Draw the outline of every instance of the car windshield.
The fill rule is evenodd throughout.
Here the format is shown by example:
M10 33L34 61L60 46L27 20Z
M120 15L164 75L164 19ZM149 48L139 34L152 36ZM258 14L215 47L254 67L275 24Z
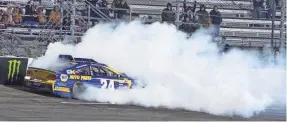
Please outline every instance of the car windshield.
M123 73L121 73L119 74L123 77L128 77L127 74Z
M107 69L112 71L115 72L119 73L121 77L126 77L127 79L128 75L125 73L117 71L114 69L110 67L106 67Z

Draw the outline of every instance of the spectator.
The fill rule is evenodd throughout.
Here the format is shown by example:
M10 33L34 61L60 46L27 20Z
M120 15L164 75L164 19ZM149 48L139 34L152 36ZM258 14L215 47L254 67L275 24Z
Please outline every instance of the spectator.
M183 5L183 11L186 12L187 12L188 7L186 7L186 0L184 0ZM192 12L194 13L196 8L197 2L198 1L194 1L193 4Z
M71 20L68 20L71 18L64 18L63 21L63 30L69 30L69 26L71 25Z
M65 1L58 0L58 3L61 3L62 11L63 13L60 14L65 16L63 16L63 24L62 22L63 29L68 30L70 29L71 21L71 15L72 11L71 11L72 9L70 5L72 4L71 1L63 0ZM51 17L50 16L50 15L53 10L49 12L47 16ZM50 21L48 22L51 22L51 20L49 19ZM91 12L92 14L92 11Z
M75 22L75 28L76 32L82 32L84 30L85 26L84 22L80 19L76 19Z
M267 12L267 19L271 19L272 17L273 10L272 12L273 9L271 8L273 8L274 0L266 0ZM274 10L275 10L275 9L274 8Z
M28 1L26 6L25 7L25 14L24 21L33 21L34 20L33 16L35 13L34 9L35 11L34 7L36 7L32 4L32 0L31 0L29 1Z
M37 0L39 1L39 5L42 5L42 0Z
M114 10L115 15L115 19L116 18L122 19L122 18L126 13L127 15L127 10L131 9L130 8L126 0L114 0L112 4L112 8L114 8L117 10Z
M43 7L39 7L37 10L37 23L38 21L40 25L44 25L47 24L47 19L45 14L44 11Z
M9 6L7 9L8 18L7 23L9 25L14 25L13 18L13 7Z
M13 16L13 22L16 24L21 24L23 20L22 16L22 12L19 7L15 7L13 11L12 18Z
M185 13L182 14L180 18L181 18L182 21L187 23L191 23L195 22L195 17L192 11L193 8L190 6L188 6Z
M213 10L210 11L210 13L211 23L214 29L214 36L218 37L220 32L220 25L222 21L222 17L220 12L218 11L218 7L216 6L214 6Z
M193 7L190 6L186 7L186 0L184 0L183 7L183 13L180 18L180 19L183 23L184 24L180 25L180 29L183 29L185 32L192 33L198 28L197 19L198 19L197 16L194 15L197 3L197 1L194 1L193 6Z
M38 26L39 23L37 21L37 16L36 7L38 7L34 4L33 0L30 0L25 7L25 14L24 21L23 25L29 25Z
M109 16L108 2L105 0L88 0L88 2L89 2L94 6L99 9L96 10L95 12L94 9L91 8L90 11L90 16L93 17L97 18L96 20L92 19L91 21L93 24L97 22L98 22L98 18L101 18L103 16ZM102 13L99 13L100 12Z
M7 13L3 10L1 8L0 11L0 24L1 28L4 28L7 23L8 17Z
M200 10L197 11L196 14L198 17L198 21L200 25L200 26L205 28L209 27L209 22L210 24L209 19L209 14L206 10L205 5L200 5Z
M2 10L0 10L0 29L4 29L5 27L5 23L3 22L3 18L4 18L2 14Z
M97 5L97 1L95 0L87 0L86 3L88 6L89 4L89 3L94 6L96 7ZM97 16L97 12L95 12L92 8L91 6L90 11L90 16L92 17L96 17Z
M174 25L175 19L175 13L172 9L172 4L171 3L167 3L167 4L166 8L164 8L162 13L161 16L162 18L162 22L173 23Z
M184 30L186 32L190 33L194 32L197 28L197 24L195 24L197 21L197 19L195 15L194 14L193 10L196 10L190 6L188 6L185 13L182 14L180 18L181 18L181 20L183 23L180 28Z
M108 3L106 0L98 0L96 4L96 8L97 6L101 11L101 12L107 16L109 16Z
M282 7L280 6L281 2L280 4L281 0L275 0L276 6L277 7Z
M253 0L254 12L254 16L255 14L254 18L260 19L261 17L262 10L263 4L263 0Z
M60 24L61 14L58 7L56 6L55 5L52 11L51 10L49 17L49 21L54 25L59 25Z

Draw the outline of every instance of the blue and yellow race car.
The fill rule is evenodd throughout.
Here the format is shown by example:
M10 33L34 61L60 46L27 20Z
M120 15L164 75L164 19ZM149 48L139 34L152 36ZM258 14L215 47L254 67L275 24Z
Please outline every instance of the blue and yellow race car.
M119 88L125 88L130 89L135 84L134 79L130 78L126 74L118 72L105 64L99 63L93 59L83 58L74 58L70 55L59 55L59 65L47 69L43 69L32 67L28 67L24 83L24 86L28 88L37 90L42 91L48 91L52 93L57 96L71 98L76 98L77 95L82 93L85 89L85 83L102 89L108 89L115 90Z

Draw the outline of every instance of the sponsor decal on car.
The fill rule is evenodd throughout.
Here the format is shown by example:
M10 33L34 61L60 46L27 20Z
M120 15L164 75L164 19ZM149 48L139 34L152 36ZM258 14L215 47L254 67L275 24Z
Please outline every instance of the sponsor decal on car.
M66 70L67 74L75 74L75 71L73 70L67 70L67 72Z
M66 82L68 79L69 78L68 75L64 74L62 74L60 75L60 79L62 82Z
M55 86L54 90L59 91L66 92L70 92L70 89L66 87L63 87Z
M92 80L92 77L91 76L87 76L75 75L70 75L69 79L76 80Z

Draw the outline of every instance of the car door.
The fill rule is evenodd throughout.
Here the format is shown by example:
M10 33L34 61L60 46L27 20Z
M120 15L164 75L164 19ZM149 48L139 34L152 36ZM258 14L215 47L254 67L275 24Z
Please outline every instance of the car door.
M125 81L120 79L119 80L119 75L108 69L104 67L100 66L91 66L91 73L92 79L96 81L95 85L96 85L100 88L105 89L109 89L114 90L122 86L124 86Z
M83 65L85 66L75 67L77 68L73 70L74 72L74 73L69 75L68 78L69 76L69 80L71 80L75 82L78 81L85 83L90 83L92 80L91 74L90 67L89 65Z

